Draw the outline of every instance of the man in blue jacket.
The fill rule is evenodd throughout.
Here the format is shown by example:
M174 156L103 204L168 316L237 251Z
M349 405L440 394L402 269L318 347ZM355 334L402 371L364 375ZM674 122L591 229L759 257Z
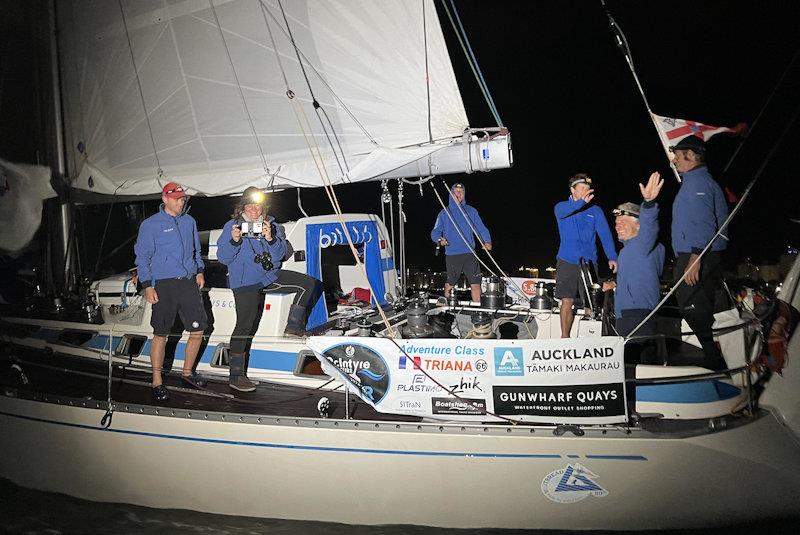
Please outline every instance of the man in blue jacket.
M560 236L560 244L557 257L555 296L561 300L560 315L562 338L569 338L574 318L573 306L575 298L584 293L581 282L581 262L595 264L597 260L596 239L599 235L611 271L617 273L617 255L609 226L604 214L598 206L589 204L594 197L591 178L583 173L578 173L569 179L570 195L567 200L557 203L554 209ZM583 295L584 305L588 304L588 296Z
M445 247L447 278L444 289L445 297L448 297L452 289L457 283L462 271L466 276L471 288L471 301L480 303L480 294L481 272L479 264L474 252L475 246L475 231L479 236L483 247L486 251L490 251L492 246L490 233L482 221L476 209L465 202L465 189L462 183L457 183L452 186L448 207L440 211L437 217L435 225L430 235L439 248Z
M676 256L674 275L676 282L685 274L685 280L677 289L675 294L682 314L701 344L704 355L704 366L711 369L725 369L725 364L713 339L714 306L716 291L721 283L721 256L727 245L727 237L724 233L715 239L711 248L701 259L699 255L724 223L728 215L728 209L722 190L709 173L705 163L706 146L703 140L693 135L680 140L672 149L673 163L682 178L681 187L674 201L672 217L672 246Z
M183 367L183 379L194 386L205 386L206 380L194 372L194 365L202 339L202 334L207 326L207 319L200 292L205 283L199 238L195 220L185 212L186 197L185 188L171 181L162 188L162 204L158 212L141 223L135 248L138 279L144 288L146 300L152 305L151 325L154 333L150 354L152 370L153 396L157 402L168 401L170 394L162 382L162 376L166 339L178 313L190 336L186 345Z
M664 183L658 172L653 172L646 185L640 184L640 188L644 202L640 205L629 202L619 205L614 211L616 236L624 244L619 253L615 298L616 329L619 335L626 336L647 317L659 302L660 294L660 279L663 269L665 254L665 247L657 242L659 231L658 215L659 211L658 205L655 201ZM655 335L655 322L651 319L637 331L636 335Z

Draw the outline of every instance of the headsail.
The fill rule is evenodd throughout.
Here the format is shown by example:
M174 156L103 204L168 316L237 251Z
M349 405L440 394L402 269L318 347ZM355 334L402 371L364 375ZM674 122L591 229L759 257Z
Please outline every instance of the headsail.
M386 178L399 168L405 177L418 167L420 174L457 172L509 166L510 155L494 148L472 149L484 160L471 164L461 141L468 122L433 1L297 0L280 4L275 0L192 0L157 2L67 0L58 4L68 143L74 187L100 193L149 194L160 191L158 170L207 196L237 192L250 185L285 187L314 187L323 185L307 145L318 146L333 183ZM456 153L456 169L437 163L442 150ZM323 108L315 111L311 91ZM296 97L287 98L287 86Z

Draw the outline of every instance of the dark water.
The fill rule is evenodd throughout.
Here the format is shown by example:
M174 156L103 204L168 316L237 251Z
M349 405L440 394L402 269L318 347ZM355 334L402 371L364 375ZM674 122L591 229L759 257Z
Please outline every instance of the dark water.
M537 530L464 530L403 526L352 526L343 524L266 519L218 515L182 510L162 510L123 504L111 504L90 502L59 494L35 491L19 487L4 479L0 479L0 532L5 533L34 535L83 534L185 534L232 535L284 534L345 535L368 535L433 534L469 535L486 534L505 535L526 533L548 535L562 535L583 533L604 534L619 534L644 533L608 531L578 532ZM740 525L714 529L649 532L661 535L676 535L680 534L703 535L795 534L800 532L800 519L763 522L756 525Z

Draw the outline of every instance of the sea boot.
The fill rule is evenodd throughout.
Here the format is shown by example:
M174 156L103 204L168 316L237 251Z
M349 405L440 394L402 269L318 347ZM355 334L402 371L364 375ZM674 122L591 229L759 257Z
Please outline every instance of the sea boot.
M302 306L293 304L290 308L287 325L285 329L284 333L288 335L304 336L308 334L305 329L306 321L306 308Z
M243 371L242 375L256 387L260 384L259 381L255 381L251 379L247 376L247 373L249 369L250 355L249 351L245 354Z
M244 374L245 358L245 354L229 354L229 367L230 371L229 386L231 388L243 392L252 392L256 390L255 384L250 381Z

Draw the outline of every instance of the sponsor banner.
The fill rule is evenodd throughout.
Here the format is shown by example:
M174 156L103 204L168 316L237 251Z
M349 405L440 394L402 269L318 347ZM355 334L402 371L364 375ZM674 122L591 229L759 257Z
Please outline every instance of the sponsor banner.
M493 386L494 407L497 412L506 415L527 415L553 417L567 416L572 417L612 417L625 410L623 384L612 384L577 385L569 386Z
M326 373L347 382L364 400L381 412L457 420L488 421L487 411L519 420L547 423L617 423L625 421L623 338L603 337L544 340L462 340L431 339L395 340L367 337L309 337L307 344L319 358Z
M475 415L481 415L485 414L486 408L486 399L462 398L440 398L434 397L432 400L432 414L441 414L454 415L458 414Z

